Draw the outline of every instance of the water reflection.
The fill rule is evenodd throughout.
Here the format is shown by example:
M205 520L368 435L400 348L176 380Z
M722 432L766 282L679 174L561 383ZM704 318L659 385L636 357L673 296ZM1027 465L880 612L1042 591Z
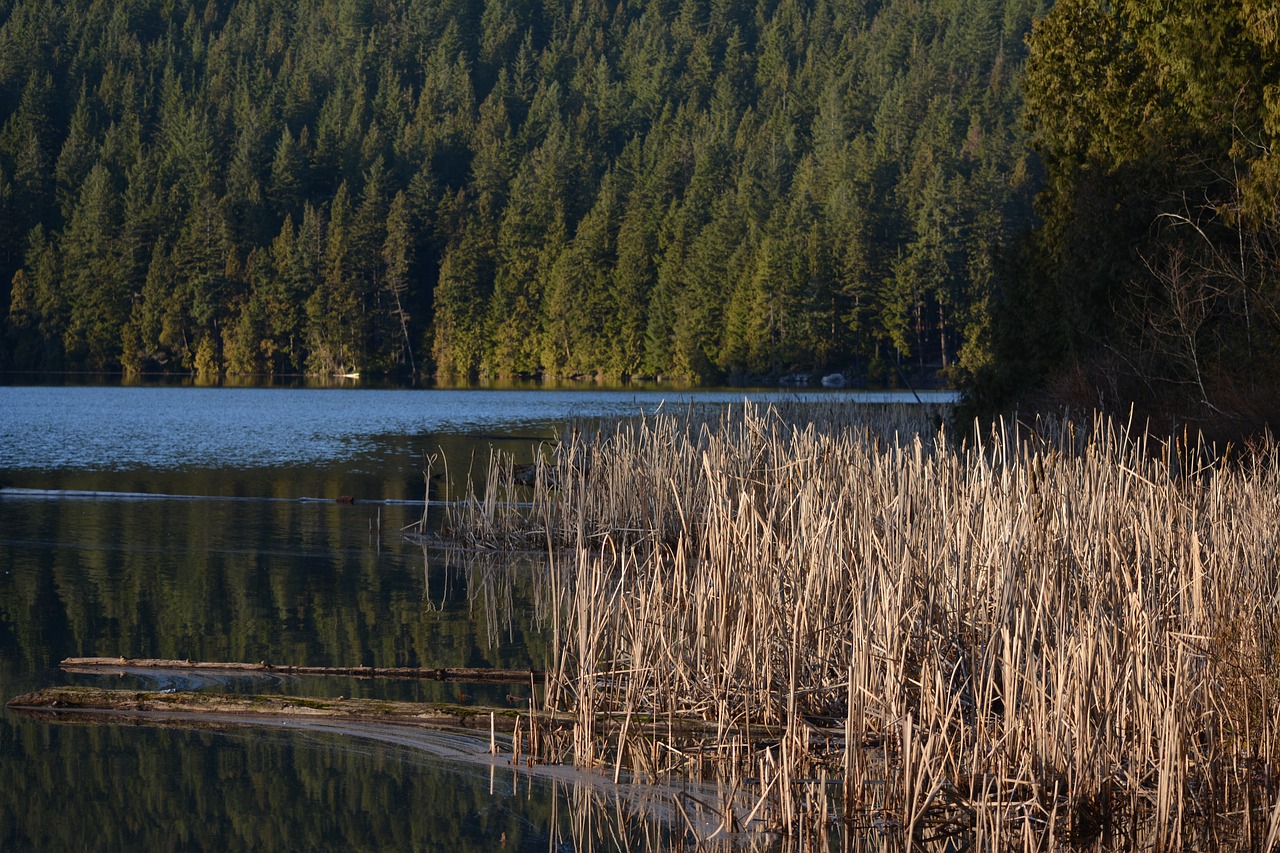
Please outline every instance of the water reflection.
M493 572L404 540L399 530L420 518L418 507L364 504L368 500L421 500L425 458L440 453L458 487L466 475L482 476L490 444L531 457L567 420L638 412L694 396L659 392L399 391L223 388L0 387L0 486L278 499L274 501L37 499L0 491L0 701L51 684L100 678L58 669L65 656L139 657L338 666L547 668L547 640L538 631L534 569ZM573 781L520 780L509 771L491 794L489 774L402 744L370 743L319 732L239 730L224 733L111 726L51 725L0 712L0 849L314 848L491 850L504 849L653 849L663 830L631 820L616 798L592 811ZM460 697L456 684L292 677L267 683L242 679L205 684L216 689L424 701L527 702L534 687L476 686ZM118 685L154 686L155 679L127 673ZM737 390L699 398L734 403L746 395Z
M5 525L0 537L0 601L4 601L2 636L8 636L14 656L35 673L68 656L118 656L223 661L257 661L320 666L385 666L543 668L542 639L530 638L531 620L511 619L501 632L477 618L465 567L403 540L397 531L420 515L416 507L379 507L384 533L370 533L370 511L330 504L67 501L3 499ZM502 610L518 614L531 610L530 591L507 588Z
M22 762L0 759L0 784L25 791L25 819L3 824L0 840L5 849L280 849L594 851L646 851L679 849L759 851L789 849L775 837L756 835L697 842L714 825L714 817L699 811L698 797L609 784L605 776L576 772L540 774L468 754L475 742L440 733L371 726L360 737L323 731L323 726L235 728L219 731L66 722L32 725L20 730ZM66 771L75 769L75 785L66 785ZM99 758L90 765L81 761L84 754Z
M224 661L268 661L317 665L543 667L545 645L527 618L485 623L497 602L460 562L401 540L398 529L419 516L417 507L380 507L383 535L370 532L369 513L357 505L233 502L28 500L0 498L0 700L59 681L102 684L102 677L60 672L56 663L67 656L122 656ZM157 849L203 847L409 849L491 849L505 833L509 849L547 849L552 792L536 790L524 800L495 801L480 782L404 748L352 747L341 737L155 731L117 726L98 728L52 726L3 713L0 722L0 849ZM219 679L202 685L219 690L501 704L510 694L527 703L529 687L457 685L345 678ZM502 593L502 607L525 613L533 606L517 570ZM187 688L201 685L129 674L111 686Z
M0 846L7 850L245 849L264 850L496 850L547 851L555 838L571 835L567 814L558 814L554 787L531 782L514 789L509 778L490 789L489 773L481 768L440 760L418 749L315 732L274 732L263 729L208 732L112 726L50 725L25 722L6 731L6 747L0 759L0 789L7 791L0 827Z

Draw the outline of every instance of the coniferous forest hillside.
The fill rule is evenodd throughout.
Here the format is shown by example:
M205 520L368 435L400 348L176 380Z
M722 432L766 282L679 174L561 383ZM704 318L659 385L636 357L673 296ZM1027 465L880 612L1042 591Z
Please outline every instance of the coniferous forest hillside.
M191 5L162 0L0 0L0 315L6 316L0 367L242 374L371 371L459 378L482 376L664 376L705 382L841 369L875 378L915 370L981 373L999 346L992 328L1003 256L1031 223L1038 168L1024 129L1020 81L1032 20L1047 12L1046 0L223 0Z

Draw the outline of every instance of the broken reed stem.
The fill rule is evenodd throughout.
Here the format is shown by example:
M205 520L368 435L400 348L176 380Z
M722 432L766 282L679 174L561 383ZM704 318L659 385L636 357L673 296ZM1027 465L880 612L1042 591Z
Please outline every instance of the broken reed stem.
M1275 646L1280 624L1280 459L1273 445L1230 464L1199 443L1133 433L1112 421L997 423L958 447L943 430L907 428L904 413L890 410L880 422L857 422L853 407L787 412L745 406L719 419L664 415L620 423L610 431L573 431L539 467L529 509L513 509L509 461L495 460L484 498L473 496L444 523L454 536L491 548L538 542L577 554L567 572L563 554L553 558L557 662L546 693L551 706L576 713L573 753L579 762L663 774L713 776L737 797L739 824L821 833L824 814L837 813L850 834L874 821L920 840L962 831L997 846L1029 834L1088 841L1120 819L1141 827L1151 846L1168 849L1206 841L1275 838L1280 717ZM660 735L646 727L600 728L600 715L714 723L714 742L670 736L648 749L638 739ZM835 802L818 779L841 780Z

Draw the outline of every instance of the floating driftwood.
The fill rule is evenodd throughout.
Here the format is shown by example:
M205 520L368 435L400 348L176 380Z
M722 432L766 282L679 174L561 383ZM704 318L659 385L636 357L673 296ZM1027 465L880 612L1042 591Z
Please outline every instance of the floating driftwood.
M245 663L202 662L183 660L110 658L96 657L73 657L62 660L61 666L64 670L80 672L96 672L116 670L121 668L184 671L198 670L204 671L277 674L281 675L336 676L425 680L477 683L508 683L515 684L542 683L545 676L543 672L527 669L378 667L337 667L273 665L266 662Z

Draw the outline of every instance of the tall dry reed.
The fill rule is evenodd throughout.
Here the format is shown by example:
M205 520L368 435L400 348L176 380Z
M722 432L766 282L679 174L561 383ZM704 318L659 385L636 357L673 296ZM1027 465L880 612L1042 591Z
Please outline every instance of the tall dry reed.
M456 536L495 548L540 543L551 550L557 662L546 701L576 720L567 752L580 764L656 781L692 776L718 784L722 831L764 828L806 838L885 836L913 844L954 838L992 847L1081 843L1134 832L1158 850L1210 842L1270 848L1280 836L1277 617L1280 606L1280 459L1272 446L1233 463L1185 441L1159 441L1110 422L994 426L975 441L959 446L942 429L909 427L901 410L861 423L854 408L783 412L745 406L716 419L698 412L642 418L599 431L573 430L536 468L531 495L517 488L509 460L494 460L489 491L452 510L445 527Z

